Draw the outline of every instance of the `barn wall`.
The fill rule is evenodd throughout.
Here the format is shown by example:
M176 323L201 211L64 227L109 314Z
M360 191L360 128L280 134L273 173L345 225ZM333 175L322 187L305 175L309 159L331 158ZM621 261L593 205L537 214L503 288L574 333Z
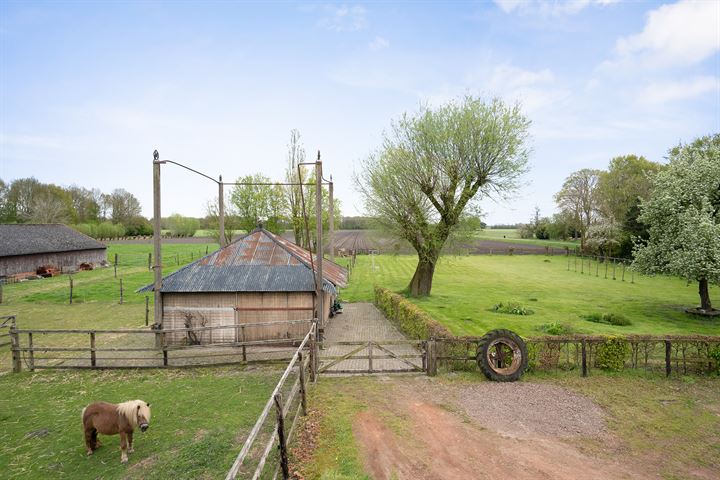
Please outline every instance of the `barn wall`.
M260 293L239 292L235 293L163 293L163 321L165 329L178 328L185 328L185 322L188 317L195 326L219 326L293 320L313 319L314 297L313 292L276 292ZM201 343L222 343L271 339L298 338L307 333L310 323L288 324L248 327L244 329L219 329L196 334ZM168 343L187 343L187 334L177 333L167 336Z
M82 263L91 263L97 266L104 261L106 261L106 249L94 249L92 250L84 250L13 256L0 258L0 277L16 275L22 273L35 273L38 267L43 266L51 266L60 270L75 269Z

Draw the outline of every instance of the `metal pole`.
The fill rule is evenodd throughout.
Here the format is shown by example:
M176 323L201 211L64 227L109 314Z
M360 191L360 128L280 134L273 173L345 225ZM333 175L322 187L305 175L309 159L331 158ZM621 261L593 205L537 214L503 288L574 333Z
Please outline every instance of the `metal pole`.
M317 291L318 317L320 321L320 331L322 332L324 328L324 311L323 278L323 245L322 234L323 230L322 221L322 163L320 159L320 151L318 151L315 176L316 176L316 258L317 277L316 287ZM319 335L321 342L322 340L322 335Z
M153 267L154 275L154 323L160 326L162 325L162 307L160 291L162 287L161 242L161 193L160 170L159 155L156 149L153 154L153 200L154 214L153 223L154 263Z
M226 246L225 231L224 206L224 189L222 181L222 177L220 174L219 178L219 182L218 186L219 190L218 202L219 212L219 241L220 247Z
M328 234L329 248L330 249L329 256L330 261L335 262L334 241L334 185L332 180L332 176L330 176L329 189L329 230Z

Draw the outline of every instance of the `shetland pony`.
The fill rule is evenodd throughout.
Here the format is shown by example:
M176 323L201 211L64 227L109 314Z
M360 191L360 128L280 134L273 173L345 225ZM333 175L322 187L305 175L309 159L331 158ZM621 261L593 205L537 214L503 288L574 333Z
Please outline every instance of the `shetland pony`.
M100 445L98 438L98 433L109 435L120 434L121 463L125 463L129 460L127 454L133 452L133 432L138 426L143 433L148 429L151 413L149 404L142 400L132 400L118 404L113 404L105 402L94 402L83 409L81 415L87 454L91 455Z

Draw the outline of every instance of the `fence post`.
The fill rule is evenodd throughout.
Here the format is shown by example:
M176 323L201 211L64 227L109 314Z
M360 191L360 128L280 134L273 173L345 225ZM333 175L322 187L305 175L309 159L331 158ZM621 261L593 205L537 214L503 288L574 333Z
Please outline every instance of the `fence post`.
M34 371L34 361L33 340L32 332L28 332L28 349L29 347L28 354L28 367L30 371Z
M622 277L621 281L625 282L625 261L623 261L622 266Z
M149 322L149 298L146 294L145 299L145 325L148 326Z
M608 269L608 259L606 255L604 259L605 267L605 273L604 278L607 279Z
M587 377L588 372L587 369L587 359L586 340L582 339L581 347L582 369L582 377Z
M615 280L616 280L616 259L612 258L613 264L612 279Z
M304 364L304 359L301 351L298 354L299 367L300 390L301 396L302 414L303 416L307 415L306 389L305 379Z
M284 419L283 412L282 397L280 393L277 393L274 397L274 401L276 410L277 422L277 430L279 442L280 459L280 463L283 479L285 480L289 479L289 471L287 449L284 428Z
M121 277L120 282L120 299L119 303L122 304L123 304L123 281Z
M114 258L114 277L117 278L117 273L118 259L118 255L119 254L115 253Z
M3 284L4 283L0 282L0 304L2 304L3 300Z
M179 253L176 253L176 263L178 266L180 262L179 261Z
M152 252L148 253L148 271L151 271L152 267Z
M10 328L9 332L11 340L11 344L13 367L13 372L17 373L21 372L21 355L20 350L19 335L16 330L15 325Z
M246 340L245 327L245 325L241 324L241 341L243 342L242 349L242 356L243 362L247 362L246 353L246 345L244 344Z
M665 361L666 375L668 378L671 374L671 343L669 340L665 340Z
M581 274L584 274L584 257L582 254L580 258L581 268Z
M161 333L161 342L163 353L163 366L166 367L168 366L168 355L166 338L166 334L163 330Z
M90 338L91 358L91 367L94 368L96 367L96 351L95 332L91 330L90 334Z
M427 364L427 376L437 376L437 363L436 342L433 338L427 342L427 348L426 352L427 358L426 362Z
M71 304L72 306L73 300L73 280L72 276L70 276L69 281L69 304Z
M205 255L209 254L208 253L208 246L206 245Z
M372 342L368 342L368 346L369 366L369 373L373 373L373 344Z

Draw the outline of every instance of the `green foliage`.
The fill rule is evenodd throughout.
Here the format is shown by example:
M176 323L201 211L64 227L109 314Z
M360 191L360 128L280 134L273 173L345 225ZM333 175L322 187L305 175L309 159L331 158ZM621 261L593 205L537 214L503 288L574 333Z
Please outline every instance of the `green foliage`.
M497 313L501 313L517 315L530 315L534 314L534 311L528 308L523 306L516 302L511 301L507 302L503 302L496 304L492 307L492 311Z
M622 314L610 313L602 313L595 312L590 314L582 316L585 320L595 323L603 323L611 325L620 326L627 326L632 325L632 321L628 319Z
M559 336L560 335L570 335L576 332L574 330L571 326L557 322L543 324L537 327L539 331L549 335Z
M111 222L107 221L96 224L85 224L71 225L71 227L84 234L97 239L112 239L124 236L126 232L124 226L119 224L114 224Z
M401 331L410 337L423 340L431 338L451 337L453 336L449 330L440 324L417 306L410 302L402 296L383 287L375 286L375 303L385 316L396 324Z
M652 177L662 169L662 165L648 160L641 156L633 155L625 155L613 158L610 162L607 171L601 172L597 188L598 204L604 218L614 224L621 224L638 198L647 199L652 189Z
M596 354L596 366L603 369L613 371L620 371L624 369L624 365L626 358L630 355L631 348L628 342L622 338L614 337L609 337L597 347Z
M717 372L720 373L720 344L718 344L713 347L713 348L709 350L709 354L708 356L714 361L716 369Z
M286 209L283 188L277 185L235 185L232 190L230 197L234 212L239 218L239 228L249 231L253 230L262 222L264 228L274 233L281 233L284 229L283 221ZM237 179L237 183L271 183L271 179L260 173L246 176Z
M200 223L198 219L190 217L185 217L177 213L171 215L167 218L166 223L167 227L171 232L173 236L184 237L190 237L194 235L195 231L199 229Z
M720 284L720 195L720 134L701 138L688 145L681 145L671 150L667 167L655 176L653 193L648 200L642 203L642 212L638 220L648 225L649 239L646 244L636 244L634 267L647 274L667 274L680 276L688 280ZM701 293L701 308L709 308L709 298L703 298Z

